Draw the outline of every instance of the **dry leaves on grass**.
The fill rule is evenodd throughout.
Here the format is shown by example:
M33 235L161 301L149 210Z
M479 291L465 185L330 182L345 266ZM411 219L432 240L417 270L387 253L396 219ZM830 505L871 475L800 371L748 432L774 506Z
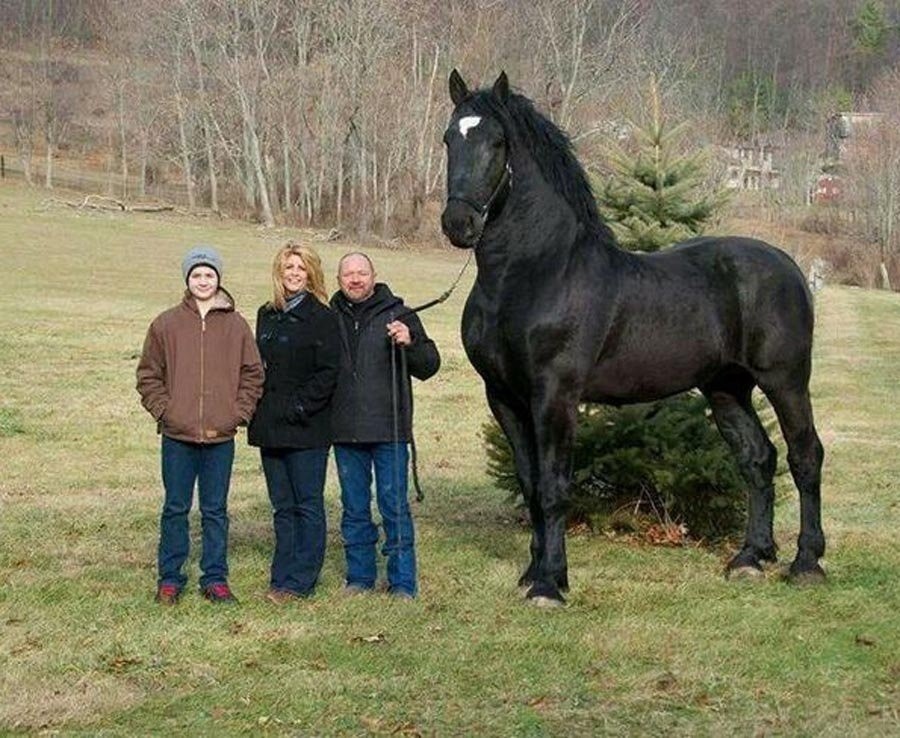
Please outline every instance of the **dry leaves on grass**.
M384 634L378 633L367 636L355 636L350 639L353 642L370 644L387 642Z
M392 735L409 736L413 738L417 738L423 735L422 731L412 722L406 721L394 724L392 721L382 718L363 716L360 720L361 724L369 733L385 735Z
M538 712L547 712L554 709L558 705L558 700L554 698L543 695L530 698L525 704Z
M673 546L683 546L689 543L688 532L687 528L682 524L676 524L652 524L643 532L643 540L652 545Z
M123 654L119 654L107 660L107 666L108 670L119 675L134 666L142 665L143 661L140 657L134 656L130 656Z

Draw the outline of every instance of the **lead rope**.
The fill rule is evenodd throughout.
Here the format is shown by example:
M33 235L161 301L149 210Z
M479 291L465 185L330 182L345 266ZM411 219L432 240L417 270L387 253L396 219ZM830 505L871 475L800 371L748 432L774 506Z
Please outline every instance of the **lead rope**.
M408 398L408 402L404 403L407 414L412 477L418 503L424 501L425 496L420 484L418 470L418 456L413 427L413 403L405 347L399 347L401 357L400 380ZM437 298L416 307L407 309L399 313L393 320L424 311L444 302L449 298L458 286L462 277L472 260L474 250L470 250L468 257L449 289ZM394 349L398 347L392 345L391 358L392 384L392 405L394 429L394 443L399 444L399 412L397 394L397 377L396 358Z
M401 496L400 484L399 451L399 413L397 389L397 362L396 355L398 347L392 340L390 349L391 359L391 380L392 390L391 394L392 406L393 438L393 463L392 467L393 481L397 517L396 521L397 529L397 550L395 555L398 559L403 553L402 549L403 527L404 522L403 515L403 498L406 494L406 490L403 491L403 496Z
M471 262L474 253L474 249L470 249L469 255L450 288L435 299L413 308L408 308L398 314L397 319L424 311L444 302L450 297L457 287L464 273Z

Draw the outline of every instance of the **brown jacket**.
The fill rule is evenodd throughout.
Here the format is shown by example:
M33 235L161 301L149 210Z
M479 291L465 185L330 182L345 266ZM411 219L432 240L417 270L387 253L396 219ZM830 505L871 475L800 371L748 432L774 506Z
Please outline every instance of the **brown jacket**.
M149 327L137 369L137 387L143 405L158 422L159 431L170 438L197 443L219 443L233 438L238 425L249 423L263 388L263 369L254 337L245 319L235 310L232 297L220 287L213 306L202 320L192 296L187 291L180 304L160 314Z

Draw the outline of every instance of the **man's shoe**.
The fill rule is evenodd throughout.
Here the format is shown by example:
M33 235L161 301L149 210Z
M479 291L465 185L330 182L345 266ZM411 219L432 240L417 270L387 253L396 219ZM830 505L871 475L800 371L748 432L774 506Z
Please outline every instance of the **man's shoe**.
M347 583L341 590L341 594L346 597L352 597L369 593L373 591L371 588L367 588L357 584L351 584Z
M202 589L202 593L205 599L215 603L232 604L237 604L237 599L231 591L227 583L221 582L208 585Z
M177 604L181 594L181 590L177 585L165 583L158 586L158 587L155 599L159 604L171 606Z
M396 600L407 601L413 601L416 597L411 593L402 589L391 588L389 591L389 595Z
M266 593L265 597L268 601L276 605L283 605L301 598L299 594L288 590L271 589Z

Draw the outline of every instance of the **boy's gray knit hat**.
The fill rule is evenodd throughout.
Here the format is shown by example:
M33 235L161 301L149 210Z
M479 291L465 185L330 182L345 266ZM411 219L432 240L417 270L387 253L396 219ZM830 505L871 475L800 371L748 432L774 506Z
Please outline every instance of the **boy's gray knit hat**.
M197 266L203 265L208 266L215 270L221 283L223 268L223 263L220 255L214 247L207 245L199 245L191 248L185 256L182 262L182 271L185 282L187 282L190 272Z

